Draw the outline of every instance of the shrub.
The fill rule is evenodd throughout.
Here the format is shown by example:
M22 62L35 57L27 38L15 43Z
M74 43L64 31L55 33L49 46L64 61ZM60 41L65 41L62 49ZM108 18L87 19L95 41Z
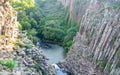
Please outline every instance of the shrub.
M81 59L80 55L77 55L77 58L80 59Z
M25 67L24 71L28 71L28 67Z
M114 5L116 6L111 7L114 9L118 9L119 11L120 7L120 6Z
M47 75L46 72L42 72L42 75Z
M94 53L91 53L89 57L92 58L94 57Z
M16 66L16 62L13 60L7 60L7 61L4 65L10 69L10 70L14 70L12 69Z
M120 63L119 61L116 65L116 68L119 68L120 67Z
M0 64L3 65L4 63L4 61L2 60L0 60Z
M18 24L18 29L21 30L22 30L22 26L19 22Z
M35 68L37 72L41 69L40 68L38 64L37 64L33 67Z
M120 50L118 50L117 53L116 52L118 59L120 56Z
M26 49L30 49L30 45L27 44L25 47Z
M106 65L106 63L103 59L101 62L101 66L103 70L104 69Z
M11 70L13 70L13 68L17 65L15 61L13 60L8 60L6 61L0 60L0 64L4 66L5 66Z

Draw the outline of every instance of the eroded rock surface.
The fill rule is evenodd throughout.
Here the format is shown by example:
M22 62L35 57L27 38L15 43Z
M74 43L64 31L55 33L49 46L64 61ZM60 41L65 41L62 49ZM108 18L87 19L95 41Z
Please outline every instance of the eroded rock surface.
M8 0L0 0L0 53L2 53L3 51L3 53L7 52L12 51L12 49L14 45L13 44L15 41L18 35L18 28L17 17L17 13L9 4Z
M66 62L65 60L61 66L62 66L68 71L72 73L74 75L119 75L120 73L120 1L118 0L90 0L89 5L87 5L87 7L81 21L79 31L73 41L73 44L70 50L67 55ZM82 12L83 11L79 12L78 14ZM74 3L74 5L73 8L75 5ZM87 3L87 0L86 1ZM71 7L70 8L71 10Z
M42 74L51 75L55 75L55 71L54 67L46 63L48 59L42 54L42 52L35 47L31 40L28 39L25 31L22 32L18 30L17 13L9 4L8 0L0 0L0 75L44 75ZM9 59L9 63L5 63L8 61ZM14 68L11 68L12 67Z

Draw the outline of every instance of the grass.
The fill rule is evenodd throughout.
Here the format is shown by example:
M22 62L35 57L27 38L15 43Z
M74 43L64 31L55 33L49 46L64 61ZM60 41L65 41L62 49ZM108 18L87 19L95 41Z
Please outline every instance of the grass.
M15 61L14 60L10 60L4 61L5 60L0 60L0 64L4 66L5 66L11 70L13 70L13 68L17 65Z

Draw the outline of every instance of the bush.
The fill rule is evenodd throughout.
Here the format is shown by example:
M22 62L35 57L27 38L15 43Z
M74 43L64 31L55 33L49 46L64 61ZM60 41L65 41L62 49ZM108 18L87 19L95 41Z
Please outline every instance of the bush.
M118 59L120 56L120 50L118 50L117 53L116 52Z
M116 68L119 68L120 67L120 63L119 61L116 65Z
M101 62L101 66L103 70L104 69L106 65L106 63L103 59Z
M18 25L19 30L22 30L22 26L19 22Z
M42 72L42 75L47 75L46 72Z
M2 60L0 60L0 64L3 65L4 63L4 61Z
M27 44L25 47L26 49L30 49L30 45Z
M10 69L10 70L14 70L12 69L16 66L16 62L13 60L7 60L7 61L4 65Z
M8 60L6 61L0 60L0 64L4 66L5 66L11 70L14 70L12 69L16 66L16 62L13 60Z
M38 64L37 64L33 67L35 68L37 72L41 69L40 68Z

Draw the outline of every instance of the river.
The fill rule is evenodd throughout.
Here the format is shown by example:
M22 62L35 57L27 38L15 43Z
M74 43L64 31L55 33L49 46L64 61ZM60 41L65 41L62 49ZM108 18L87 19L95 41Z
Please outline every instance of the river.
M44 48L39 46L40 49L47 58L49 58L49 59L48 63L53 65L54 66L56 70L56 74L59 75L71 75L63 70L64 69L59 68L59 66L55 63L59 63L57 62L61 61L65 59L65 49L63 47L56 44L48 44L50 47ZM45 46L46 44L45 44L44 47L47 47ZM39 45L40 45L40 44L39 43Z
M49 48L41 48L40 46L40 51L41 49L43 53L48 59L49 57L49 59L48 63L51 64L58 63L60 61L65 59L65 51L63 47L56 44L50 44L51 47Z

